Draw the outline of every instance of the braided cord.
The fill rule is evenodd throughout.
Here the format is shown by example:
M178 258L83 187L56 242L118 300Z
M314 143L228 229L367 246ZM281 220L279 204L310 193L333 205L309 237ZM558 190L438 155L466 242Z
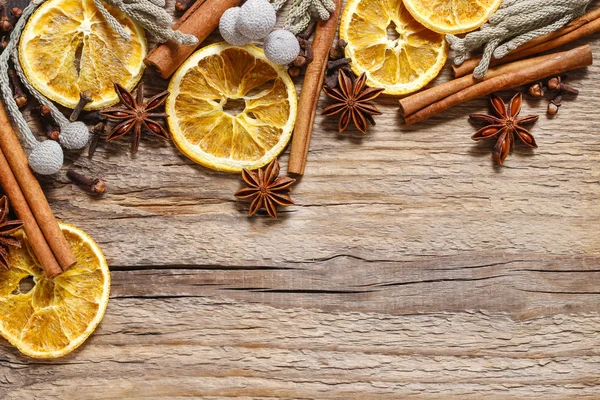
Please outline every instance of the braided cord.
M23 15L19 19L15 25L10 37L8 44L4 51L0 56L0 91L7 111L22 137L25 142L26 146L30 149L34 148L38 143L37 139L28 126L27 122L20 111L18 106L12 95L8 73L8 65L10 57L16 50L21 34L26 22L38 6L42 4L45 0L33 0L23 11Z
M454 62L459 65L467 59L468 53L483 46L484 50L481 62L474 72L474 76L479 79L486 75L492 57L499 59L518 47L538 37L555 31L565 26L572 20L584 14L592 0L555 0L551 1L543 0L504 0L497 12L492 15L489 20L480 30L467 34L464 40L453 35L447 35L447 39L456 54Z
M105 0L107 4L120 10L148 31L160 42L165 42L172 40L182 45L188 46L197 44L198 40L194 35L186 34L171 28L173 22L172 18L164 8L165 4L165 0ZM130 35L116 19L106 8L101 0L94 0L95 4L104 18L112 29L124 39L129 41Z
M318 15L321 20L327 20L336 8L335 4L333 0L292 0L289 12L284 23L284 28L297 35L306 29L310 23L313 11ZM272 4L276 11L277 10L281 9L288 0L273 0Z

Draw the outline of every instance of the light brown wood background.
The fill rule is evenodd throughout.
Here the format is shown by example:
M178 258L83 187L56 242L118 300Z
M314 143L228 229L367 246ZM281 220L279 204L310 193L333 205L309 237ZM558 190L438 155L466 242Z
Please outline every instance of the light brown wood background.
M112 268L112 296L104 321L83 347L63 359L45 363L23 357L5 341L0 340L0 399L120 399L124 398L295 399L484 399L600 399L600 131L600 66L569 74L568 82L583 91L577 99L568 98L555 119L545 117L546 101L526 101L523 112L543 115L532 131L540 147L532 152L519 145L502 168L491 161L491 143L477 144L469 139L476 129L466 120L469 113L486 111L487 99L470 102L416 127L402 128L397 111L397 98L383 97L376 102L384 114L368 136L336 134L336 121L317 118L306 174L292 192L297 205L281 211L279 220L246 217L247 204L236 201L232 195L242 184L239 176L214 172L191 163L172 146L145 136L137 156L131 157L127 139L100 149L91 162L84 154L68 154L67 166L107 180L109 193L98 200L69 183L64 174L42 181L57 217L84 229L100 243ZM149 97L167 84L148 71ZM599 35L588 39L600 57ZM450 78L447 67L437 83Z

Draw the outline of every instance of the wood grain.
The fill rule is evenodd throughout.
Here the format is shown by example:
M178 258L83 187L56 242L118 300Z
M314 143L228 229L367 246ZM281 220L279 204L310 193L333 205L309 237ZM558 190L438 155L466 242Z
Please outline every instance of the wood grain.
M523 112L543 114L532 131L540 147L532 152L518 145L503 167L493 166L490 143L476 144L469 138L477 129L466 120L469 113L486 111L487 99L472 101L410 129L400 126L396 97L383 97L377 101L382 114L368 136L336 134L337 121L318 116L305 175L292 192L298 205L281 210L279 220L246 217L248 205L235 200L233 194L242 184L239 176L214 172L193 164L169 145L145 136L136 157L129 155L127 139L99 149L91 162L85 154L67 153L67 164L89 175L101 176L109 184L109 193L98 201L71 184L64 175L41 179L57 217L85 229L102 247L112 268L112 298L103 324L80 350L53 363L25 359L5 341L0 341L0 399L206 398L211 399L397 399L401 398L534 399L600 398L600 242L600 210L599 65L569 74L568 82L583 92L575 99L568 97L556 118L545 117L546 101L526 101ZM147 71L148 96L163 90L168 83ZM588 41L600 55L600 36L595 35ZM436 83L450 78L448 65ZM322 96L319 109L329 103ZM282 171L289 156L282 155Z

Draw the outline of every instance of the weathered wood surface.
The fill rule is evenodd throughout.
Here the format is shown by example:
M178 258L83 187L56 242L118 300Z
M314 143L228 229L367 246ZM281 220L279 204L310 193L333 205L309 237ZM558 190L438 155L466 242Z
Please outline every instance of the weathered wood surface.
M191 163L172 146L145 137L137 157L129 156L127 140L99 150L91 162L85 155L69 154L67 163L89 174L104 177L110 192L99 201L83 193L63 176L42 180L57 216L88 231L103 248L111 266L113 282L111 300L104 322L83 347L64 359L46 363L27 359L4 341L0 341L0 398L6 399L224 398L382 399L421 398L526 399L600 398L600 138L599 133L600 65L569 74L569 82L583 91L576 100L568 99L555 119L544 116L546 102L527 101L522 112L543 114L533 131L540 148L532 152L518 146L502 168L492 165L490 143L477 145L469 139L475 128L467 122L467 114L486 110L486 99L471 102L410 129L400 127L396 99L388 96L377 101L384 114L368 136L336 134L336 122L318 117L305 177L293 190L297 206L283 209L279 220L246 217L247 206L231 196L242 185L239 176L213 172ZM148 94L162 90L167 84L148 72L148 81L157 83ZM600 53L600 37L590 39L597 57ZM437 82L449 79L448 67Z

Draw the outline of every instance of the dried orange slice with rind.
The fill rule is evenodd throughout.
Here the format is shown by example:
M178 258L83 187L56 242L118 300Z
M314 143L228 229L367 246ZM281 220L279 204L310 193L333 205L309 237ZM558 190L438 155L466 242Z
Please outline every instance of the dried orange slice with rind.
M103 317L108 303L110 287L110 273L106 260L99 247L85 232L73 226L61 223L60 226L78 261L76 265L55 278L50 279L46 277L29 246L22 230L14 236L23 238L24 245L20 248L11 248L9 255L11 270L0 269L0 334L25 355L36 358L56 358L66 355L81 345L97 327ZM21 292L20 282L29 277L33 277L33 287L25 293Z
M295 87L284 68L270 62L261 49L251 45L237 47L224 43L218 43L206 47L193 54L174 75L169 86L170 95L166 104L166 111L169 115L168 122L173 140L181 152L197 163L219 171L238 172L244 168L255 169L266 165L283 151L290 140L297 113L297 97ZM238 110L227 110L232 103L238 103Z
M459 34L469 32L481 27L498 8L501 4L502 0L404 0L404 4L415 19L428 28L436 32L446 34Z
M119 102L113 85L116 81L129 90L133 89L142 76L144 69L143 60L147 52L147 44L144 32L140 27L119 10L105 5L109 11L130 35L130 41L125 40L109 26L96 7L93 0L49 0L41 5L30 18L23 31L19 45L19 56L22 68L27 78L38 91L48 98L66 107L74 108L80 100L80 92L91 90L93 101L86 106L86 110L101 109Z
M343 12L340 28L340 37L347 42L346 55L352 59L352 68L357 75L367 72L367 84L372 87L385 88L385 94L400 95L411 93L420 89L426 85L438 75L447 60L448 46L443 35L433 32L417 22L406 9L401 0L349 0ZM393 31L397 38L388 36L388 31Z

